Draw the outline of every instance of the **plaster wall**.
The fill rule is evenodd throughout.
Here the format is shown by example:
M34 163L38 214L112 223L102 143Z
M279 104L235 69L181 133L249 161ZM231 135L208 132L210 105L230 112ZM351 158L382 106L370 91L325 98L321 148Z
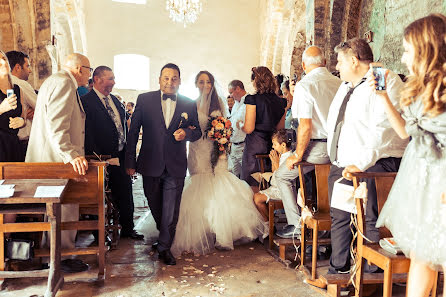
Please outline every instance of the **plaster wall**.
M253 90L250 81L250 69L258 64L260 60L260 0L225 0L223 6L221 1L203 1L203 9L196 22L184 28L182 24L174 23L170 20L165 7L166 2L161 0L148 0L146 5L142 5L114 2L109 0L84 1L85 22L87 30L86 35L87 53L93 67L101 65L113 66L114 56L120 54L140 54L150 58L150 90L157 90L159 73L162 66L169 62L177 63L181 70L182 85L180 92L194 98L198 93L194 86L195 75L201 70L208 70L215 76L226 95L227 85L232 79L239 79L243 81L248 91ZM138 94L143 91L121 90L116 90L128 101L135 101Z

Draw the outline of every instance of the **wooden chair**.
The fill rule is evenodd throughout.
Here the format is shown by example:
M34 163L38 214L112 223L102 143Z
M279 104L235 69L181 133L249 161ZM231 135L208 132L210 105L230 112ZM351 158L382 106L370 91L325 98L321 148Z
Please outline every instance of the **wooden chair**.
M410 265L410 260L403 255L395 255L386 251L380 247L379 243L365 243L363 235L367 237L365 226L365 218L363 204L361 199L356 199L358 237L357 238L357 257L356 264L357 266L355 284L355 296L363 296L364 270L364 264L366 259L369 264L374 264L384 270L384 277L377 281L383 282L383 297L388 297L392 296L392 292L393 274L408 273ZM386 200L395 179L396 172L386 172L382 173L352 173L354 187L357 188L359 185L359 179L374 179L376 187L378 206L378 212L380 212ZM391 237L389 230L385 228L380 228L380 238ZM437 281L435 281L431 296L436 296L436 287ZM402 281L399 278L398 282Z
M307 279L306 282L319 287L325 287L327 284L321 284L317 277L317 260L318 244L329 244L331 239L318 239L318 231L329 231L331 227L330 207L328 193L328 177L331 164L313 164L305 162L298 163L300 185L301 185L300 189L302 197L306 206L310 206L309 203L310 199L305 186L305 181L303 171L304 167L309 166L315 166L316 186L317 193L316 200L317 201L316 210L311 217L307 217L303 223L302 221L301 234L301 267L305 269L305 253L307 240L306 235L307 229L313 230L312 235L312 254L311 279Z
M85 176L81 176L74 172L73 168L71 164L56 163L22 163L6 162L0 164L0 179L22 179L26 178L39 179L69 179L62 204L79 204L80 208L88 208L92 210L97 210L94 214L98 215L98 220L90 221L61 222L61 230L98 230L99 235L98 242L98 246L94 246L86 248L62 249L61 255L86 255L90 254L97 255L98 261L98 278L103 278L105 270L105 231L104 184L105 166L108 164L104 162L93 162L89 163L89 168ZM35 257L46 257L50 254L48 249L37 249L35 252ZM47 224L34 223L43 225L36 229L22 230L20 232L27 231L31 232L48 230ZM3 251L0 251L0 268L4 269ZM15 223L10 224L20 229L23 224Z

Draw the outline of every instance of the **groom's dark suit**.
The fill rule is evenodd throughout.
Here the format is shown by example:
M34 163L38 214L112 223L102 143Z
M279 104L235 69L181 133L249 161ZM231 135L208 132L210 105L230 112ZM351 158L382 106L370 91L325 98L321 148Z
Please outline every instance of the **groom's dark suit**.
M166 126L161 103L162 99L160 90L139 95L133 115L128 138L128 146L126 154L126 167L134 169L143 175L144 192L148 200L149 206L160 233L159 238L158 251L170 250L175 233L184 181L187 168L186 141L196 141L202 136L197 114L196 103L190 99L178 94L175 110L168 128ZM176 141L173 134L178 128L183 128L186 133L184 141ZM143 136L141 149L136 162L136 147L141 126L143 130Z

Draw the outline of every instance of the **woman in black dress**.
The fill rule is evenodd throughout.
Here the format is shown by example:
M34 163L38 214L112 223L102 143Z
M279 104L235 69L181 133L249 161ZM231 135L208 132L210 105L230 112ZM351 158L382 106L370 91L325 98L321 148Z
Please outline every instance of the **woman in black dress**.
M271 136L275 130L284 128L286 100L277 96L276 92L278 88L276 81L272 73L267 67L260 66L252 68L251 80L256 91L255 95L249 95L245 97L246 111L245 122L242 130L246 133L245 146L242 161L242 171L241 178L250 185L254 192L258 192L258 182L250 174L260 171L260 167L255 157L256 154L268 154L272 148Z
M24 157L21 152L22 152L19 140L17 135L18 129L24 125L24 121L21 117L22 110L22 106L20 102L20 88L16 85L12 86L10 75L10 67L6 55L0 51L0 162L15 162L24 161ZM7 96L7 89L14 89L14 94L8 97Z

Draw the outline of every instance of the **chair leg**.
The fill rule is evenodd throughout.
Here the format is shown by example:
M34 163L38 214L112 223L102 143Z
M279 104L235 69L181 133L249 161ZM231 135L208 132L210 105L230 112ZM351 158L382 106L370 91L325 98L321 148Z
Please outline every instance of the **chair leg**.
M384 276L383 293L383 297L391 297L392 295L392 284L393 286L392 277L392 267L390 263L389 263L384 271Z
M5 244L4 228L4 220L3 222L4 215L2 214L0 214L0 271L4 271L5 269L5 262L4 253L5 247L4 242ZM4 279L2 278L0 278L0 290L3 283Z
M286 250L286 245L279 245L279 258L283 260L285 260Z
M305 263L305 251L306 247L305 236L306 230L305 223L302 223L301 232L301 266L304 267Z
M269 218L268 216L269 224L269 249L272 250L273 248L274 230L274 207L272 202L271 202L267 204L269 205L268 206Z
M431 294L432 297L436 297L437 290L438 280L439 273L438 271L435 275L435 276L432 289Z
M341 287L339 284L329 284L327 287L327 292L328 296L333 297L339 297L340 295L341 289L340 291Z
M365 260L359 255L357 255L358 259L357 262L359 266L357 268L355 278L355 297L359 297L363 295L362 292L363 286L363 282L364 266Z
M316 280L317 262L318 242L318 227L317 222L315 225L314 223L313 234L312 255L312 264L311 273L313 281L315 278Z

